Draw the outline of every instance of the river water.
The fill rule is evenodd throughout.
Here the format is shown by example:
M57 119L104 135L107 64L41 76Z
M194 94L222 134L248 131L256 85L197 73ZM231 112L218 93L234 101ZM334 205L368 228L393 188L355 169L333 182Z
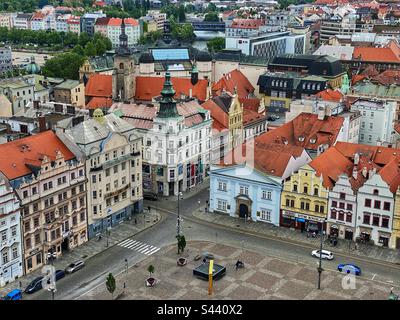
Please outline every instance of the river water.
M200 50L207 50L207 44L206 46L207 41L217 37L225 37L225 33L224 32L210 31L195 31L196 39L196 41L191 45L194 47Z

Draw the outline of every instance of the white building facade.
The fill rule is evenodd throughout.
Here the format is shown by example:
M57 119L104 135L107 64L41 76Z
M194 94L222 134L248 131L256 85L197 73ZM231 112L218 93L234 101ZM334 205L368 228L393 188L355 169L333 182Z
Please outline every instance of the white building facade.
M0 260L0 287L1 287L15 280L23 275L22 251L21 224L20 205L19 200L10 186L6 184L5 180L1 177L0 182Z

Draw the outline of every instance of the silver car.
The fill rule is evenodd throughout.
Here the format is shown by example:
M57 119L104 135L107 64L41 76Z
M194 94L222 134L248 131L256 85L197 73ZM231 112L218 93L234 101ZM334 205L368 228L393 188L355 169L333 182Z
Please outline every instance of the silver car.
M84 261L80 260L70 264L65 270L66 273L73 273L79 270L85 266L85 265Z

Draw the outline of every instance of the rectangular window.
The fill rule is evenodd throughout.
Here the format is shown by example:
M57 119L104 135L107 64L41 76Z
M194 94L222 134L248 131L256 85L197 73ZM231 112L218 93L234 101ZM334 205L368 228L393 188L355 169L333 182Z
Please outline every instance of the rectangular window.
M306 194L308 193L308 188L309 187L305 186L303 188L303 193Z
M382 218L382 222L381 227L386 228L390 227L389 226L389 217L383 216Z
M352 205L353 204L347 204L347 210L352 211L352 207L353 209Z
M293 192L297 192L297 184L294 184L293 187Z
M315 207L315 211L314 209L315 212L319 212L319 205L316 204Z
M374 205L375 210L376 209L380 209L381 205L381 201L377 200L375 200Z
M345 200L345 193L340 193L340 199Z
M337 201L332 201L332 207L336 208L337 206Z
M271 212L272 211L263 209L262 208L261 213L260 219L266 221L271 221Z
M105 170L106 177L110 176L110 169L109 168Z
M365 204L364 205L365 207L369 207L370 209L371 205L371 199L365 199Z
M331 219L337 220L336 219L336 211L331 211Z
M368 224L369 226L370 222L370 214L368 213L364 213L363 218L363 224Z
M227 207L227 202L224 200L222 200L218 199L217 204L217 209L222 211L226 211Z
M352 214L347 213L346 216L346 222L350 222L351 224L352 220Z
M388 211L390 211L391 204L389 203L391 202L384 202L383 210Z
M344 213L343 212L339 212L338 215L338 220L343 221L344 221Z

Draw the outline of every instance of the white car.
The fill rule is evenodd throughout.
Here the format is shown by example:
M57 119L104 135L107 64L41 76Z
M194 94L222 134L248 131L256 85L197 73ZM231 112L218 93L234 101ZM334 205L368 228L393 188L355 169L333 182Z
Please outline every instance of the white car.
M333 260L334 258L333 253L329 251L325 250L322 250L322 259ZM311 254L313 257L320 258L320 250L313 250Z

